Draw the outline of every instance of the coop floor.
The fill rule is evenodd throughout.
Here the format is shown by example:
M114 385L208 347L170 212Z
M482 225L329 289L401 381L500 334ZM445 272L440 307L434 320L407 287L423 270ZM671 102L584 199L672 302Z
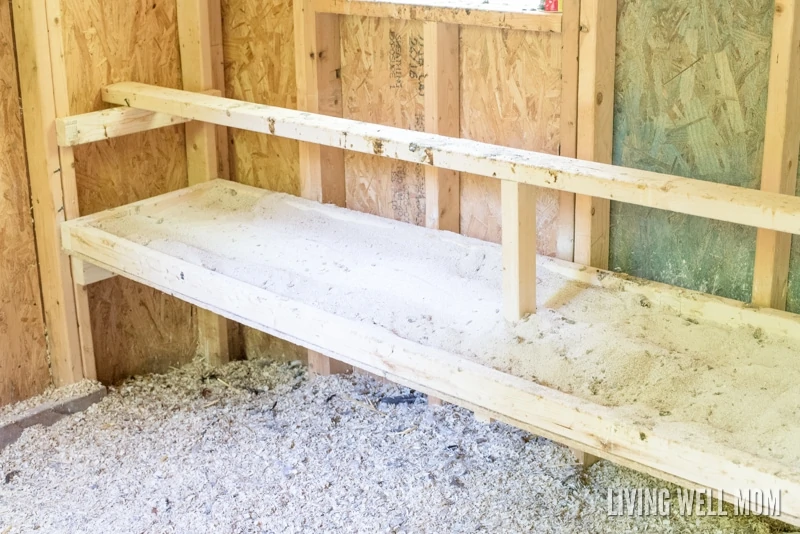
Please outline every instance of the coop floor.
M308 378L304 366L258 360L234 363L212 372L197 362L163 375L134 379L111 391L105 400L48 428L34 427L0 453L0 530L3 534L85 532L275 532L505 532L569 533L578 532L738 532L755 534L782 531L782 524L761 519L739 517L661 518L607 517L606 507L607 488L672 486L603 461L582 473L568 449L500 423L486 425L476 421L468 411L450 405L431 409L420 394L414 404L391 405L380 401L410 392L365 376Z

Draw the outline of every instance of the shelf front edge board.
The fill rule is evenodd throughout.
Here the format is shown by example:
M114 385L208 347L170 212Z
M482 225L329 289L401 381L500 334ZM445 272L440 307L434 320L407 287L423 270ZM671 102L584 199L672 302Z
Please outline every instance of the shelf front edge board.
M313 143L505 180L703 217L800 235L800 197L767 192L722 184L591 162L420 132L275 107L132 82L123 82L105 87L102 94L105 101L211 123Z
M62 224L64 248L74 256L260 330L411 386L415 385L446 398L462 399L474 406L526 424L613 460L619 458L703 487L722 488L731 495L737 495L738 488L772 488L782 490L783 519L800 517L800 474L785 466L728 448L713 448L707 443L696 443L667 425L640 424L620 417L610 409L481 365L453 354L403 339L382 328L348 320L156 251L87 225L83 219Z
M444 23L473 26L478 26L529 31L560 33L562 28L562 14L558 12L528 11L510 9L503 9L504 6L493 6L486 4L464 7L415 3L402 3L368 0L364 1L354 0L315 0L313 5L316 12L337 14Z

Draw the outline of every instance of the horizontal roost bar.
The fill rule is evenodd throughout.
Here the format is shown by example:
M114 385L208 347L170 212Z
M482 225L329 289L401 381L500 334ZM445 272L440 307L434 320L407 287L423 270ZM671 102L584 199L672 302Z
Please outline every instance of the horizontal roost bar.
M530 185L559 190L800 235L800 198L722 184L591 162L426 133L332 117L132 82L124 82L107 86L103 91L104 101L211 123L418 163Z

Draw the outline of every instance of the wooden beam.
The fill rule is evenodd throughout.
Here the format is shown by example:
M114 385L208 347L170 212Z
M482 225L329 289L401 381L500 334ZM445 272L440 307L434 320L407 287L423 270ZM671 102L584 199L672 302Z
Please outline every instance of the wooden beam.
M403 2L364 0L314 0L313 7L316 12L350 15L444 23L449 24L478 26L529 31L557 33L561 31L561 13L537 11L527 9L523 6L517 7L507 4L495 7L482 1L460 2L458 8L444 1L412 2Z
M561 41L561 65L562 87L560 117L560 155L573 158L577 156L577 130L578 64L580 26L580 0L563 0L563 7ZM575 220L575 194L562 191L559 195L558 230L556 248L556 257L571 262L574 258Z
M298 110L338 117L342 116L343 111L341 77L341 63L339 21L338 15L314 14L310 0L299 0L294 3L296 67ZM342 150L313 143L300 141L300 164L301 196L321 202L345 206L344 154Z
M186 119L168 114L158 113L122 106L108 109L55 119L58 143L62 147L70 147L151 130L183 123L190 122ZM222 96L222 92L215 89L203 93Z
M53 93L57 118L69 115L69 101L62 20L61 0L46 0L50 53L53 82ZM81 360L84 379L97 379L88 292L86 288L75 283L72 272L72 283L81 352ZM74 155L71 147L61 147L59 151L61 166L61 178L64 203L64 212L66 220L74 219L80 216L78 196L77 177L75 172Z
M800 6L793 0L776 0L773 27L765 137L761 182L761 191L794 195L798 171L798 155L800 151ZM791 235L760 228L757 235L752 297L753 305L784 309L786 304L791 243Z
M76 297L72 282L70 259L61 249L59 226L66 218L67 205L62 180L62 172L74 173L69 164L63 165L57 144L55 127L56 107L46 7L44 0L13 0L15 38L18 60L27 156L31 186L32 204L46 327L53 380L58 387L81 380L84 376L84 366L76 305Z
M110 109L62 118L57 120L57 126L58 144L63 147L69 147L92 142L100 141L112 138L188 122L189 120L171 115L140 110L133 108L117 107Z
M212 48L212 27L220 25L221 20L211 20L211 12L219 17L220 11L217 0L178 0L177 7L183 88L191 91L224 90L224 84L219 74L215 78L215 68L221 68L214 60ZM218 151L217 127L212 123L188 122L185 127L188 178L191 185L221 177L221 171L228 166L221 166ZM237 348L230 343L234 337L229 330L237 328L225 319L204 309L197 309L198 351L212 365L221 365L231 360ZM215 83L222 84L215 88Z
M486 176L514 182L582 194L724 221L796 234L800 233L800 198L705 181L598 163L431 134L216 97L132 82L124 82L107 86L102 92L104 100L113 103L128 101L131 107L174 114L188 118L365 153Z
M115 276L117 275L90 263L85 262L72 258L72 268L73 278L76 284L80 286L87 286Z
M503 309L505 320L514 321L536 311L536 253L537 243L536 220L536 208L537 192L534 186L507 181L502 181L501 186L503 289Z
M611 164L612 155L613 117L617 0L582 0L580 8L580 40L579 61L577 155L579 159ZM608 268L610 209L610 202L608 197L577 194L575 202L575 262L601 268Z
M459 69L459 26L434 22L426 22L424 26L425 112L425 128L427 132L445 135L451 137L460 137L460 92ZM460 177L458 173L451 170L434 167L425 167L426 198L426 227L445 230L458 233L460 224Z
M334 14L316 14L312 0L296 0L293 5L295 36L295 65L297 88L298 110L341 117L343 113L339 16ZM346 203L344 152L339 149L301 141L299 147L300 188L302 197L324 203L330 203L344 207ZM351 367L331 359L316 351L308 350L308 364L311 372L320 375L338 374L352 371Z

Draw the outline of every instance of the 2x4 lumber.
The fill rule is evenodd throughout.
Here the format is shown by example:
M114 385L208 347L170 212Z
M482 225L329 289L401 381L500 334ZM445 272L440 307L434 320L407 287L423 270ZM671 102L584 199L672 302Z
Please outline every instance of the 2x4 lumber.
M794 195L798 170L798 155L800 151L800 7L795 0L776 0L773 27L765 137L761 182L761 191ZM791 243L791 235L760 228L757 235L752 297L753 305L784 309L786 304Z
M50 52L56 119L69 115L70 109L65 56L62 17L62 0L46 0ZM89 379L97 379L88 290L74 281L74 273L72 273L72 284L80 345L83 377ZM64 213L67 221L80 216L77 181L73 149L69 147L60 147L59 151L61 166L61 178L64 203Z
M58 144L62 147L71 147L83 144L105 140L188 122L188 120L181 117L121 106L113 108L55 119ZM222 96L221 91L217 90L210 90L203 93Z
M205 91L215 89L214 84L221 82L221 78L214 76L215 63L212 51L212 25L222 23L217 20L212 22L210 13L221 14L218 5L215 9L210 6L220 0L178 0L177 7L183 89L194 91ZM217 125L201 122L188 122L185 127L185 136L189 185L192 185L221 177L218 150ZM232 335L229 331L235 325L229 325L226 319L204 309L197 309L198 352L212 365L220 365L230 361L235 348L231 346ZM222 86L215 88L222 90Z
M132 82L124 82L106 86L102 92L104 100L111 103L127 103L132 107L174 114L187 118L360 152L516 182L714 219L800 235L800 198L728 185L540 153L368 123L228 99Z
M426 132L455 137L460 137L459 26L435 22L425 22L424 26L425 110L425 128ZM426 227L459 233L460 224L460 173L446 169L428 166L425 170L426 197Z
M66 220L67 204L62 183L62 172L74 172L69 165L63 165L56 139L55 123L56 113L53 73L51 64L47 14L44 0L13 0L13 11L27 156L42 294L52 377L57 387L81 380L84 376L84 365L76 304L76 295L72 280L70 259L61 249L59 224Z
M425 131L455 137L460 137L460 98L459 25L437 22L424 22L424 28L425 108ZM459 233L460 229L460 174L451 170L427 166L425 172L426 227ZM429 406L442 406L444 401L434 396L428 396Z
M800 521L800 473L785 466L729 448L721 448L694 440L672 426L655 423L639 424L614 410L493 369L448 352L412 342L374 325L346 319L298 301L287 301L284 297L128 240L117 237L91 225L104 214L97 214L63 227L65 245L76 257L98 263L102 267L292 342L335 357L360 368L449 401L462 399L471 409L488 411L493 416L601 457L688 485L720 488L733 497L739 487L780 488L784 491L783 520ZM692 292L685 292L702 301L706 296Z
M317 12L350 15L444 23L459 25L467 25L519 30L557 33L561 31L561 13L526 10L505 5L498 9L494 9L486 3L478 2L460 7L455 7L444 2L404 3L389 1L361 0L313 0L313 7Z
M580 33L578 102L577 159L611 164L612 154L613 117L617 0L581 0L580 13ZM575 202L575 262L604 269L608 267L609 245L610 205L609 197L586 194L577 194Z
M70 147L141 132L187 122L189 120L171 115L123 107L116 107L110 109L57 119L57 128L58 144L63 147Z
M502 248L502 265L503 309L505 320L514 321L536 311L536 250L537 246L536 217L537 190L534 186L508 181L502 181L501 186Z
M573 158L577 156L577 118L578 80L579 71L578 66L580 23L580 0L563 0L561 44L561 60L562 90L559 133L560 141L560 155ZM575 220L575 194L562 191L559 195L558 230L556 248L556 257L571 262L574 258Z
M117 275L90 263L85 262L72 258L72 269L74 282L80 286L87 286L112 277Z
M298 110L341 117L343 113L341 71L340 33L339 16L334 14L317 14L311 0L296 0L293 5L295 44L295 64ZM299 148L300 192L302 197L344 207L346 202L344 151L332 147L300 141ZM313 350L308 350L308 367L312 373L324 376L352 371L351 367Z
M315 13L310 0L299 0L294 3L295 51L298 110L338 117L343 115L339 16ZM301 140L299 148L301 197L341 206L345 205L345 186L344 155L342 150Z

